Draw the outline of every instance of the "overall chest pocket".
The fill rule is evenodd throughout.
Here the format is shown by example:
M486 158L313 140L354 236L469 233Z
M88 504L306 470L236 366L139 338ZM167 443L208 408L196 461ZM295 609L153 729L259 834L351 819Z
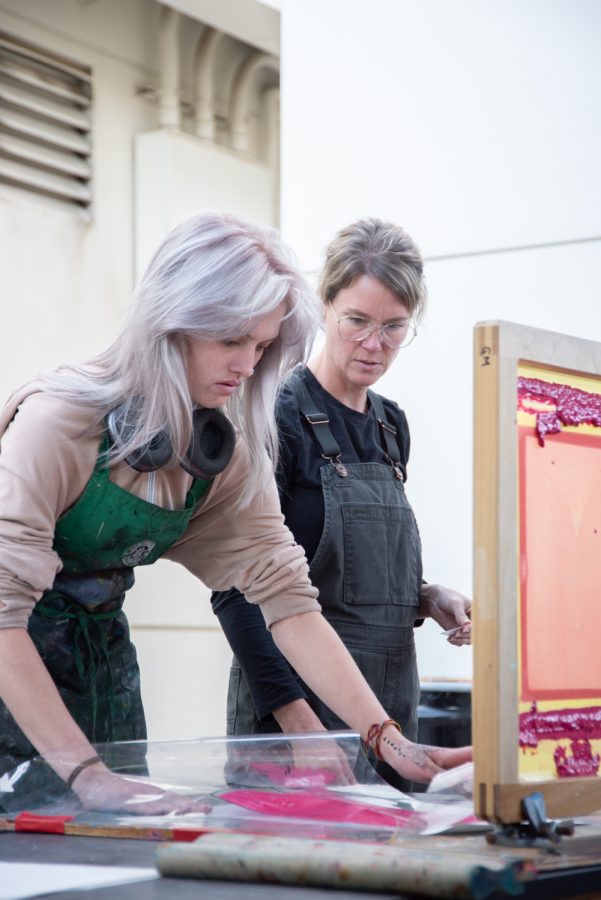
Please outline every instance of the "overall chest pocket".
M409 506L390 506L383 504L342 504L344 551L344 603L356 605L392 604L414 608L418 605L422 574L420 537L414 515Z

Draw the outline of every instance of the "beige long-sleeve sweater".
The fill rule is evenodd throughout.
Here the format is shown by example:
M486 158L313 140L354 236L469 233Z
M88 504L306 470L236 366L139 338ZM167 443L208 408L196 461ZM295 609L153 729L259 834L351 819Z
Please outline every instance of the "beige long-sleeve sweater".
M50 588L62 564L52 547L56 520L78 500L93 471L102 434L89 430L94 417L91 407L64 401L30 385L16 391L0 413L0 627L25 627L33 607L45 589ZM265 491L245 510L236 510L236 503L244 485L250 463L246 447L239 438L231 463L213 482L193 514L187 530L164 557L181 563L212 589L224 589L235 584L250 601L259 604L268 626L291 615L320 609L315 588L310 583L306 558L283 522L278 495L267 457L257 463L265 466ZM113 482L133 494L168 509L182 509L192 480L180 467L158 470L153 476L138 472L124 462L112 466L109 476Z

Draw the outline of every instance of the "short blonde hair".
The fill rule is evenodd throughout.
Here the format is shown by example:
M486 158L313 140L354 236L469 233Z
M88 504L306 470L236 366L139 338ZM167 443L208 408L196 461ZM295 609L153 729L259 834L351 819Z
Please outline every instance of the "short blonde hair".
M340 290L347 288L361 275L371 275L392 291L417 321L423 315L426 299L426 288L421 254L410 236L399 226L374 218L364 218L340 230L326 248L326 261L320 277L318 291L324 303L333 301Z

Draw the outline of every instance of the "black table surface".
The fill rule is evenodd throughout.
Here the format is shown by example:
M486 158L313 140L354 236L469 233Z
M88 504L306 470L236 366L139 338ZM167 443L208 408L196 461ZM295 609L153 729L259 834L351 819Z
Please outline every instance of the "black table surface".
M399 900L417 900L417 894L389 894L270 884L158 877L151 880L84 889L53 891L29 896L54 900L73 900L78 897L88 900L143 900L197 900L201 897L205 900L359 900L385 900L394 896ZM43 863L143 868L156 873L155 854L159 843L155 841L114 838L105 838L27 833L0 832L0 862ZM533 882L524 883L523 900L550 900L554 898L601 898L601 866L589 866L554 872L541 873ZM486 900L498 900L509 895L495 893ZM20 885L14 884L16 894ZM6 892L7 884L0 886Z
M32 895L57 900L73 900L78 896L96 900L103 898L114 900L152 900L197 900L201 895L204 900L357 900L358 892L281 885L159 877L153 880L81 890L65 890ZM0 834L0 862L45 863L144 868L155 871L155 852L159 845L157 841L4 832ZM363 900L380 900L392 896L379 893L361 893ZM410 895L393 895L404 898Z

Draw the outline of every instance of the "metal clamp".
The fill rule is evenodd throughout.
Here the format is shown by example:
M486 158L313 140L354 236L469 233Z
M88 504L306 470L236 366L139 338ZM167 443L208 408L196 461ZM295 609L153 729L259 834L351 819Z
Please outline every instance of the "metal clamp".
M505 846L526 847L546 846L550 843L557 844L563 835L574 835L574 822L570 819L563 820L547 819L544 795L540 792L536 792L522 799L522 810L525 820L519 823L505 824L498 830L486 835L487 843Z

